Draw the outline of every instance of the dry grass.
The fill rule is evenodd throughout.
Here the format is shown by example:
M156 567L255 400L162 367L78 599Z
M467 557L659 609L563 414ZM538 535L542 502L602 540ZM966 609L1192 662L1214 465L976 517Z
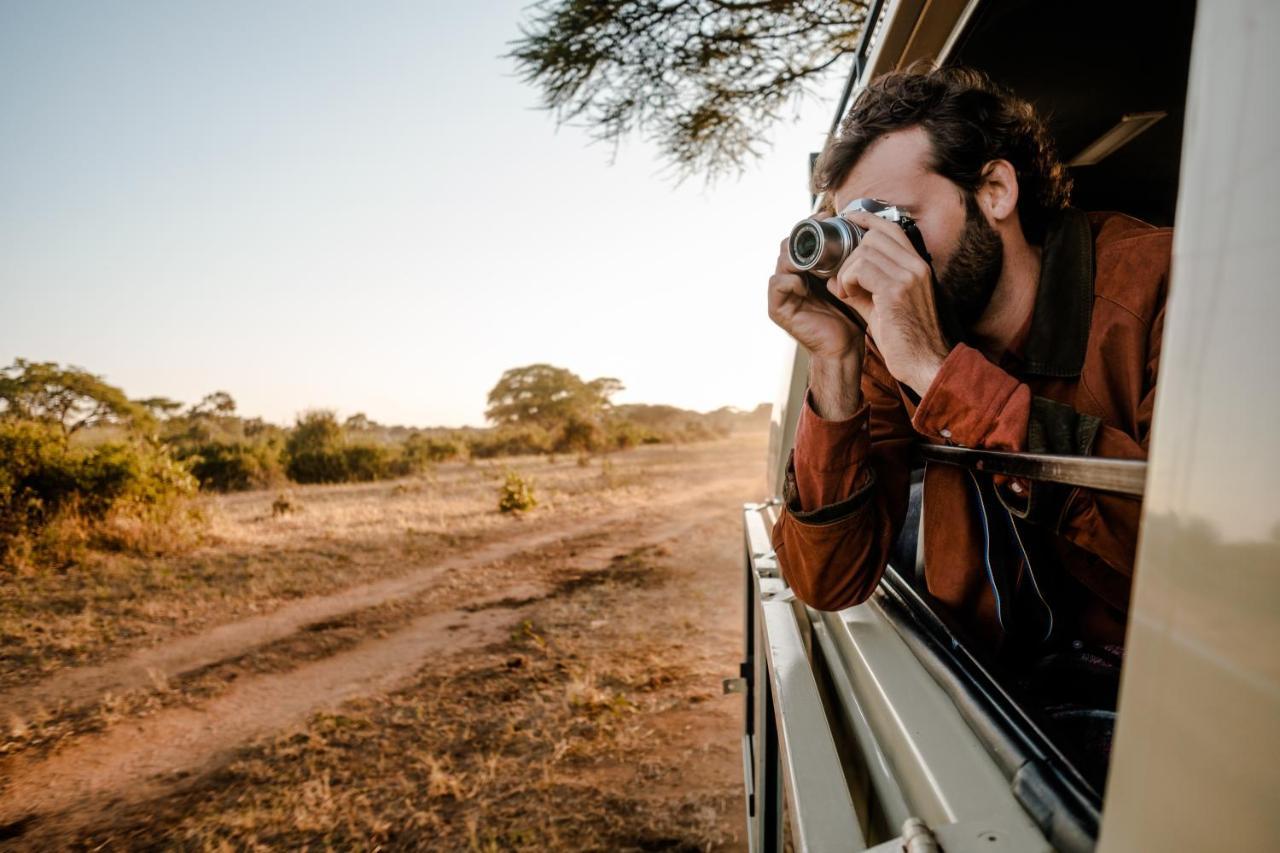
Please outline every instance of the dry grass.
M232 764L192 789L115 820L113 826L81 839L85 847L146 848L161 844L193 849L720 850L734 844L740 789L730 773L716 786L690 785L689 756L700 744L673 742L672 718L698 719L711 696L706 676L672 653L660 623L643 630L609 620L636 615L627 602L652 597L663 584L662 551L640 551L615 561L604 571L566 580L502 641L473 657L455 658L423 671L411 686L387 696L361 700L313 717L305 727L242 753Z
M607 473L579 467L572 461L530 457L474 464L450 463L423 477L380 483L297 487L288 495L289 512L279 512L279 493L263 491L202 498L198 506L208 524L203 543L182 548L146 544L145 531L114 528L117 541L132 535L135 547L126 551L93 549L91 540L63 530L67 541L82 541L57 568L24 575L0 571L0 690L63 667L96 662L174 634L273 609L292 599L335 591L356 582L392 576L512 532L512 523L549 528L568 519L586 519L620 507L644 505L685 471L680 464L692 452L676 448L647 447L614 456ZM516 521L495 510L506 467L513 465L539 480L539 506ZM191 537L188 530L175 527L174 537Z
M0 580L0 692L61 668L108 660L250 616L316 612L313 599L334 593L338 608L276 634L133 683L0 722L0 762L71 761L81 744L124 723L200 711L243 681L260 681L403 634L422 616L440 621L444 643L455 643L451 613L470 614L489 627L471 643L475 653L431 658L407 686L315 715L299 728L243 750L228 764L222 751L148 787L146 802L115 799L59 806L0 827L0 837L21 837L35 849L507 849L737 849L741 807L736 700L719 697L719 680L736 667L738 524L733 499L753 496L742 475L761 454L759 437L685 448L647 447L581 466L572 457L439 466L430 476L391 482L294 488L288 512L274 508L279 492L240 493L204 501L211 539L191 552L150 558L95 551L64 571ZM496 503L506 467L513 465L539 483L539 507L515 519L498 513ZM663 517L671 530L689 530L689 519L718 519L664 548L636 547ZM412 573L391 598L351 599L353 585ZM435 567L453 554L466 569L437 576ZM510 636L485 648L481 645L509 620ZM20 807L26 788L11 784L7 793ZM700 502L710 483L719 509Z
M395 630L429 607L420 595L354 611L333 619L307 625L294 634L171 678L152 670L150 684L104 694L95 701L83 705L66 702L42 709L28 720L14 715L0 723L0 756L23 754L28 759L43 755L80 736L102 732L121 721L138 719L176 705L197 707L224 691L245 675L287 672L306 662L334 655L368 639Z
M92 702L81 704L66 702L43 708L29 718L12 715L0 723L0 757L22 753L27 758L42 755L81 735L102 732L119 721L143 717L175 705L195 707L222 693L243 676L287 672L304 663L334 655L371 638L384 637L421 615L454 608L456 600L435 590L398 598L377 605L350 610L336 617L305 624L297 632L170 678L152 670L150 683L130 689L108 692ZM564 539L547 548L520 554L520 570L523 575L548 577L550 593L531 598L462 606L460 610L470 612L498 607L517 607L552 595L565 594L603 582L606 575L596 573L557 575L557 566L568 556L600 542L602 535L597 533ZM485 576L497 582L511 581L511 568L503 561L471 570L471 580ZM625 567L610 566L618 577L630 577Z

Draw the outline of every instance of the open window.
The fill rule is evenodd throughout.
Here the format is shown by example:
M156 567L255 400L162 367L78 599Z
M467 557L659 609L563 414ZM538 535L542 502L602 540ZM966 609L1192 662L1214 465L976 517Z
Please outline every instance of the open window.
M1121 211L1156 225L1172 225L1174 220L1195 3L1183 0L1157 4L1096 2L1046 3L1035 0L991 0L978 6L954 40L946 62L981 69L1034 104L1047 123L1074 179L1073 205L1087 211ZM931 659L936 676L947 682L975 725L1000 743L994 749L1036 755L1053 795L1083 813L1086 825L1102 806L1122 658L1111 650L1084 650L1077 656L1057 654L1015 674L982 657L947 615L931 605L923 586L913 524L919 524L919 509L913 506L881 594L890 610L915 636L921 654ZM1141 497L1146 463L1092 458L1039 457L948 448L924 448L930 463L963 466L981 476L1003 473Z
M781 575L768 533L778 514L776 500L746 507L747 655L740 681L748 697L743 756L751 849L783 849L783 802L790 808L790 831L810 849L846 849L858 837L869 847L906 834L905 824L923 817L945 849L972 849L974 837L1015 849L1092 850L1098 835L1121 661L1057 660L1047 679L1059 695L1047 697L1021 672L988 657L924 590L915 536L923 523L918 504L872 600L840 612L815 611L795 600ZM1085 211L1121 211L1161 227L1173 224L1176 209L1191 41L1196 10L1193 0L1115 4L1098 0L873 0L848 90L876 75L926 58L978 68L1034 104L1047 123L1074 178L1073 204ZM921 463L963 466L980 477L1003 473L1141 498L1146 463L1091 457L1042 457L942 447L921 447ZM776 495L806 384L807 358L798 350L771 447L773 488ZM976 836L976 822L995 829Z

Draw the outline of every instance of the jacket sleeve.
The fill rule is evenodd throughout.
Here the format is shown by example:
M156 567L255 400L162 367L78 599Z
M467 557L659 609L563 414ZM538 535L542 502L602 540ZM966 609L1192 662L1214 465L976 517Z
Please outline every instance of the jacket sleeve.
M866 600L877 585L905 513L909 490L910 462L915 436L895 383L873 348L869 346L861 380L862 406L848 422L823 421L811 408L808 392L797 430L796 445L788 462L784 491L784 508L772 531L772 543L784 576L798 598L816 609L838 610Z
M1138 405L1136 435L1130 435L1068 405L1032 395L1028 387L962 343L951 352L915 414L913 425L922 435L955 445L1006 451L1080 455L1139 460L1147 458L1163 321L1162 310L1149 331L1143 393ZM1131 577L1142 501L1070 486L1011 478L997 478L997 494L1013 515L1054 532L1088 552L1125 577ZM1099 578L1098 582L1112 587L1114 595L1127 598L1127 587Z

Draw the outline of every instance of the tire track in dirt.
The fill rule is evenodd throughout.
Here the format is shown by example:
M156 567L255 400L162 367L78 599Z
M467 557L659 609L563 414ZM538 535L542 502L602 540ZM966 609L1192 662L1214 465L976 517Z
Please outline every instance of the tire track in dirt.
M228 759L237 747L301 721L314 712L360 695L391 690L410 679L432 656L453 655L500 638L521 608L554 592L553 582L521 582L460 603L459 608L420 617L386 638L366 641L354 648L285 672L247 678L199 709L171 708L73 743L45 760L16 759L8 766L9 785L0 797L0 826L24 826L23 844L34 842L47 831L59 838L93 821L111 807L142 802L186 784ZM679 513L690 504L708 501L718 492L740 498L742 482L722 480L663 506L655 522L620 542L611 540L578 553L560 566L560 571L600 566L621 548L630 550L675 539L697 528L706 520L699 514ZM570 527L499 549L508 556L569 537ZM582 525L589 529L606 526L612 519ZM383 588L381 602L398 593ZM344 598L345 610L352 609L350 598ZM315 618L311 612L299 624Z
M27 718L58 704L78 705L98 698L107 691L123 691L148 685L235 656L288 635L312 623L339 617L344 614L427 591L446 574L501 560L561 541L603 530L633 516L633 510L621 510L580 523L554 527L532 535L501 540L397 577L357 585L332 594L296 600L268 613L220 625L205 632L178 638L135 652L119 660L100 665L66 670L45 680L0 695L0 724L15 718ZM724 480L689 489L678 501L663 507L682 507L707 501L716 491L727 491Z

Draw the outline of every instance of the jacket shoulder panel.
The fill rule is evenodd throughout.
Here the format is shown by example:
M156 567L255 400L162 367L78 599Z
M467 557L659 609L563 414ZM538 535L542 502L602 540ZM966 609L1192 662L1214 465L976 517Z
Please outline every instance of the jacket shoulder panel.
M1090 214L1095 234L1095 298L1112 304L1145 325L1150 326L1165 302L1170 268L1173 229L1154 226L1124 214Z

